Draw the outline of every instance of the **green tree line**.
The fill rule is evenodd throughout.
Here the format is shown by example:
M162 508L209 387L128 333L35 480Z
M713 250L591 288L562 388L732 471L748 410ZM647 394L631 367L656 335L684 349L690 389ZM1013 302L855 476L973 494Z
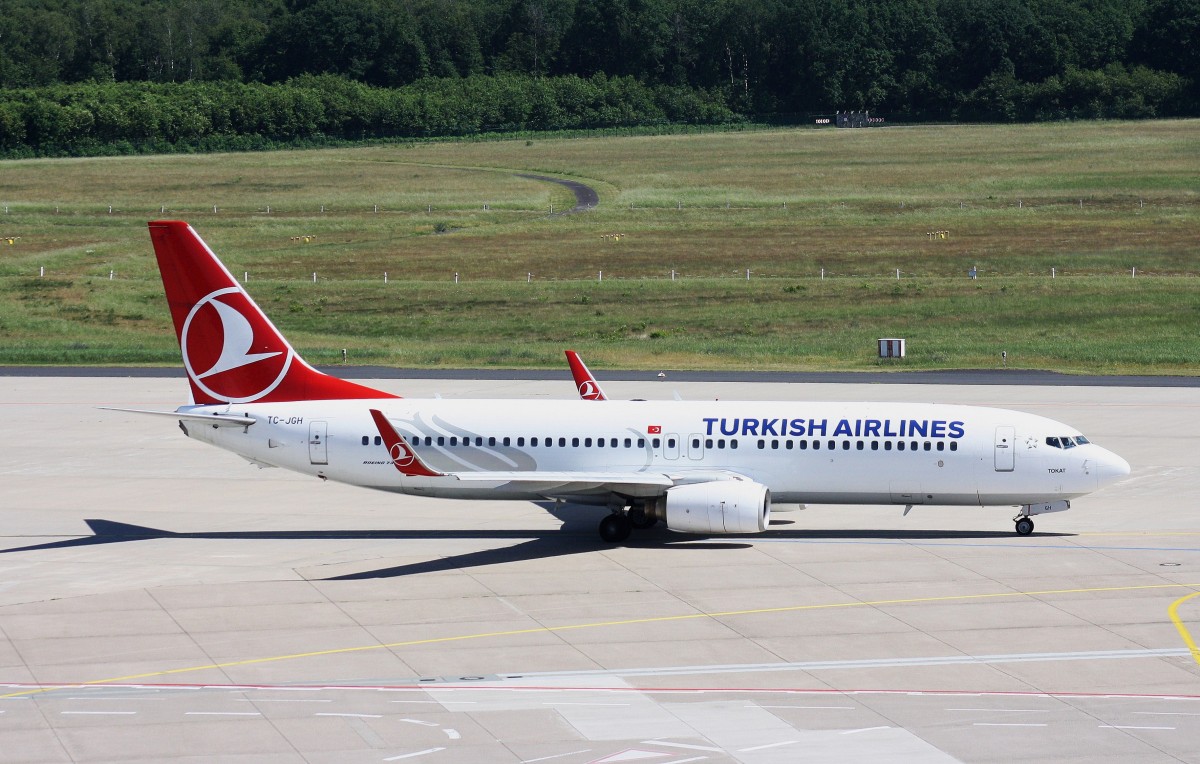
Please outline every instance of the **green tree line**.
M617 121L582 112L624 109L629 119L677 119L666 101L690 100L687 119L726 119L729 111L752 118L772 114L795 120L841 110L870 110L906 119L1006 120L1197 115L1200 105L1200 0L0 0L0 131L5 146L45 152L78 134L109 142L177 141L171 130L190 136L236 134L261 138L368 133L421 134L442 128L464 131L474 124L533 128ZM112 97L111 111L153 101L175 115L158 117L166 132L108 137L114 116L83 105ZM414 120L410 100L445 101L469 108L464 95L493 105L503 116L440 115L429 105ZM589 90L624 91L638 103L578 108L571 92ZM273 110L296 111L242 132L262 106L248 102L219 113L229 98L265 99ZM365 98L371 118L338 113L338 93ZM543 102L504 109L494 102L510 95ZM331 121L311 123L316 101ZM205 102L190 109L182 100L201 96ZM82 130L90 110L94 135ZM388 109L410 121L389 122ZM647 99L659 105L642 114Z
M451 136L524 130L560 130L671 123L712 124L738 120L719 94L686 87L644 84L631 77L609 77L599 74L586 79L573 76L534 78L524 75L471 76L463 78L425 78L401 88L377 88L332 75L308 75L280 84L225 82L157 83L88 83L0 91L0 156L115 154L153 151L254 149L290 143L389 137Z

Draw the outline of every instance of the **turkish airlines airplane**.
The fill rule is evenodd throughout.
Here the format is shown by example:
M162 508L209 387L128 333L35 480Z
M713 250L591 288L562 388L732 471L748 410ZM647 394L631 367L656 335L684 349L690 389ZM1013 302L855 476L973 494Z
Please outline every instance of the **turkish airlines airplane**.
M613 401L416 400L398 397L319 372L304 361L187 223L161 220L148 224L194 401L165 414L177 419L187 436L232 451L255 463L395 493L465 499L562 500L610 507L598 530L605 541L620 542L638 529L663 520L672 531L702 534L756 533L768 529L772 502L911 505L1016 506L1016 533L1032 533L1032 515L1069 509L1070 501L1128 475L1127 461L1088 440L1073 427L1044 417L1002 409L952 405L853 402Z

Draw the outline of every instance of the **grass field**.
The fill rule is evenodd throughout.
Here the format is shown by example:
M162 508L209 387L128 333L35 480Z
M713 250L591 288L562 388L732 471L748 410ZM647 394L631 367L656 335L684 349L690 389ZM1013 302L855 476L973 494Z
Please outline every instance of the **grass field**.
M820 369L876 369L875 338L906 337L909 358L883 368L995 367L1005 349L1011 366L1081 372L1196 373L1196 338L1200 333L1200 121L979 127L924 127L853 131L808 129L678 136L437 143L258 154L13 161L0 163L0 237L19 237L11 246L0 239L0 363L177 363L178 357L145 228L146 220L168 216L191 222L293 341L314 362L338 362L345 347L352 362L416 366L562 366L561 349L574 346L594 367ZM565 188L514 176L529 171L582 180L600 191L601 207L584 215L548 215L574 203Z

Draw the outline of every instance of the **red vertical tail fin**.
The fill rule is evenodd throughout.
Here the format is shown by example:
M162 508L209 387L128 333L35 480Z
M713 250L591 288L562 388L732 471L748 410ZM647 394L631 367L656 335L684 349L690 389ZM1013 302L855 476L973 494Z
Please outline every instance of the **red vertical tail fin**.
M204 404L316 400L391 398L395 396L321 373L304 361L188 223L177 221L153 221L148 226L195 403Z
M581 399L603 401L607 399L598 382L576 352L572 350L566 350L565 353Z

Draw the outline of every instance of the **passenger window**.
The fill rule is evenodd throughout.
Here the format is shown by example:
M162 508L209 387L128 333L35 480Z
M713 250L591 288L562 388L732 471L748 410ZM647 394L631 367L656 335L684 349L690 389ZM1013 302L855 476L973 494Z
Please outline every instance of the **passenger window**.
M944 451L945 449L945 443L941 441L939 441L936 445L936 450L939 451Z
M925 442L924 445L924 450L927 451L931 451L933 445L929 442Z
M800 450L807 450L808 446L808 442L805 440L801 440L798 445Z
M842 450L846 451L850 450L850 442L848 441L843 441L842 446Z
M450 439L449 445L452 446L456 446L458 440L457 436L451 436Z
M821 446L821 444L819 440L814 440L813 443L813 450L820 450Z
M573 439L572 437L572 447L578 447L580 442L578 437L574 437Z
M510 446L511 442L510 438L509 436L505 436L502 441L502 445L508 447L506 446Z
M629 449L632 445L632 440L629 438L625 438L624 441L624 447Z
M646 445L646 442L644 438L639 438L637 442L637 448L642 449L644 449Z
M691 443L691 447L694 449L698 449L700 446L700 441L698 438L694 438Z
M765 440L761 439L760 438L757 442L757 448L762 451L765 447Z
M717 444L718 449L724 449L725 447L725 440L723 439L718 439Z
M654 438L652 441L652 448L657 449L661 447L661 438Z
M530 440L530 446L533 447L537 447L538 445L538 440L540 440L536 437L532 437Z
M891 451L893 445L891 441L885 441L884 444L884 450L887 451Z
M958 443L956 442L951 442L949 447L951 451L957 451L958 449Z
M900 440L897 444L897 450L902 451L906 450L905 449L905 442L901 441Z
M738 443L737 439L732 439L728 442L730 443L730 448L733 449L737 449L738 447Z
M836 448L836 442L832 440L830 440L827 445L829 450L835 450Z
M676 446L676 442L675 438L669 438L667 442L667 447L671 449L675 448Z
M777 440L772 440L771 443L771 448L775 450L777 450L779 446L779 441Z
M592 445L592 438L588 437L584 439L584 443L585 447L591 447Z
M618 447L618 439L616 438L611 438L610 441L610 447L614 448Z
M871 441L871 451L875 451L879 450L879 442L877 441Z
M444 436L438 436L437 439L437 445L440 446L444 446L445 444L445 440Z
M865 445L863 441L859 440L861 441L857 441L856 446L856 450L860 451L864 450Z
M560 437L558 443L559 447L565 447L566 445L566 438L564 437Z
M495 446L496 444L496 438L493 436L489 436L488 441L488 445L491 446Z
M711 438L705 440L705 448L708 449L712 449L713 447L713 441Z
M791 450L794 448L794 444L792 440L789 440L785 441L785 449L787 450Z

